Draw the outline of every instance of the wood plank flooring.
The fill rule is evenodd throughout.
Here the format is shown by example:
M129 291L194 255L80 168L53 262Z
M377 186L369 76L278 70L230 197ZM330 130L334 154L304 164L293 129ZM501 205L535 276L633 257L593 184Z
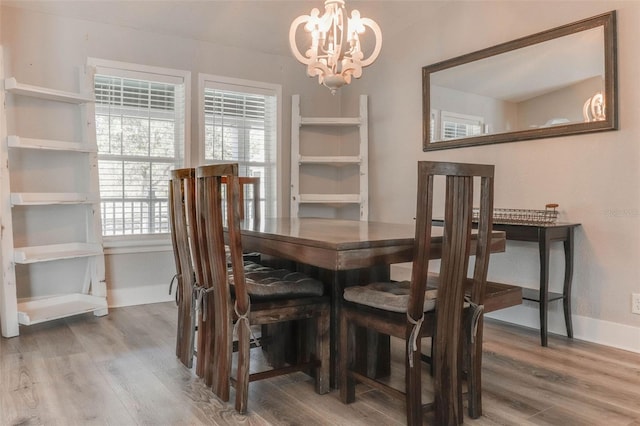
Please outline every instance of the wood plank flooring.
M22 328L20 337L0 340L0 425L331 425L404 425L404 404L363 385L359 385L355 404L341 404L335 391L323 396L315 394L311 379L300 373L250 384L249 415L236 414L231 403L219 401L191 371L182 366L175 356L174 345L177 311L173 303L112 309L108 316L99 318L88 315ZM539 347L539 332L487 320L485 331L483 374L484 416L476 420L465 418L465 425L640 425L640 355L558 336L550 336L548 348ZM401 383L403 371L400 346L393 344L392 380ZM425 396L430 397L429 377L425 374ZM432 422L433 417L426 417L425 423Z

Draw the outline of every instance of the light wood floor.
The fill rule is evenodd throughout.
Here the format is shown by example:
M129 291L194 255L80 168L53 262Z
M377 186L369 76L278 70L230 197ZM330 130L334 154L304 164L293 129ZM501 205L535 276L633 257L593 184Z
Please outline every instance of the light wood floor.
M192 372L181 365L174 355L176 307L170 303L112 309L107 317L97 318L89 315L23 328L19 337L0 340L0 425L9 425L385 425L404 424L403 404L360 384L356 402L344 406L338 399L336 390L325 396L315 395L310 378L302 373L250 384L250 414L245 417L234 412L231 404L219 401ZM548 348L539 347L538 332L493 322L485 325L484 386L484 416L477 420L464 419L466 425L640 425L640 355L557 336L550 337ZM395 346L394 372L400 371L400 350Z

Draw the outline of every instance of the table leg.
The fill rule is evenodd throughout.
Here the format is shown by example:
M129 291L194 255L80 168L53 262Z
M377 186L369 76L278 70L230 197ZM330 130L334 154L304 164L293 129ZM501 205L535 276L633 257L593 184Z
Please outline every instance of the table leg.
M549 264L550 252L550 242L545 228L541 228L539 232L539 242L540 270L539 310L540 324L541 345L545 347L547 346L547 335L548 301Z
M565 265L565 271L563 291L563 303L564 313L567 335L569 338L573 338L573 333L571 313L571 287L573 272L573 251L574 229L572 227L568 229L566 238L564 241Z
M338 388L339 366L338 360L340 352L338 330L343 293L345 286L366 284L376 281L389 281L390 269L389 265L383 265L370 268L345 271L330 271L317 268L304 267L305 273L315 276L327 284L327 289L331 298L330 326L331 334L331 372L330 383L333 388ZM382 377L390 374L390 337L363 330L358 330L355 336L358 340L357 347L368 348L366 352L356 354L358 365L362 365L364 373L373 377Z
M330 361L331 366L330 375L330 387L334 389L338 388L338 378L340 377L339 364L339 356L340 352L339 343L339 335L340 307L342 303L344 284L340 279L340 271L334 271L332 281L329 286L330 288L331 301L330 318L330 348L331 352Z

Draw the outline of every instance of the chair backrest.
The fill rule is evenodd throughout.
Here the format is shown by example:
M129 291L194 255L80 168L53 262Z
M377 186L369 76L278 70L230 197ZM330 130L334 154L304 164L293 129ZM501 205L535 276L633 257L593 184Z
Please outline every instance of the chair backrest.
M250 205L253 213L252 218L259 224L261 216L260 201L260 177L255 177L239 176L239 196L241 201L240 206L240 219L245 219L245 210L247 205ZM227 181L226 176L222 176L222 183L226 185Z
M195 222L194 189L194 169L190 168L171 170L169 189L169 206L172 242L177 274L177 280L176 299L180 307L177 344L176 345L176 354L185 362L190 364L193 356L193 330L195 326L195 316L191 314L191 308L192 294L188 290L193 288L195 271L192 256L195 241L189 237L189 227Z
M458 400L457 408L462 406L460 386L462 371L461 362L462 352L461 348L464 298L470 254L475 245L475 261L472 282L472 298L474 303L482 304L484 295L490 250L493 206L493 186L494 166L456 163L448 163L420 161L418 165L418 186L415 249L408 314L415 320L422 318L422 309L430 255L434 198L434 181L437 176L444 176L445 189L443 238L436 310L433 362L436 367L434 377L434 387L441 390L435 394L435 405L449 411L447 418L457 418L455 404L449 406L444 402ZM472 232L472 221L474 180L480 180L480 205L478 231L474 239Z
M445 185L443 241L440 257L441 261L440 267L437 305L442 309L456 308L461 314L471 249L475 247L475 259L472 283L472 301L482 304L490 251L493 204L493 187L494 165L489 165L420 161L418 165L418 182L415 251L408 313L415 319L421 318L424 299L424 290L427 280L431 245L434 198L434 181L436 176L444 176ZM474 180L480 180L480 208L477 235L472 230L472 221Z
M228 272L227 257L224 246L224 230L225 226L223 210L226 205L226 227L228 234L227 243L230 250L232 273L237 310L241 315L248 311L249 297L246 290L240 229L240 193L238 171L238 163L225 163L202 166L196 169L196 191L197 195L196 210L199 220L198 233L201 252L200 256L205 270L205 277L214 288L214 297L217 321L219 312L225 319L231 297L227 276ZM222 191L223 177L226 183L226 204L222 199Z
M171 171L169 195L172 232L172 239L174 250L174 254L180 257L181 269L189 268L190 276L195 276L196 283L200 283L204 282L201 272L197 266L200 259L200 249L197 238L197 228L198 224L196 216L195 173L195 168L185 168L181 169L176 169ZM177 274L181 274L180 269Z
M186 204L186 193L193 184L194 169L177 169L171 171L169 190L169 207L171 230L171 235L175 261L179 282L182 278L183 269L185 273L193 272L187 232L188 221L187 217L188 211Z

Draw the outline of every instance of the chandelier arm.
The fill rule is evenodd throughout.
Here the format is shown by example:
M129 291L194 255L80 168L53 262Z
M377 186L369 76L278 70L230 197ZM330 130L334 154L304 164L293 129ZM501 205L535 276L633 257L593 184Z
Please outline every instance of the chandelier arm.
M296 33L299 26L309 21L310 17L309 15L301 15L294 20L290 26L289 37L290 48L295 58L300 62L304 64L308 64L310 60L299 52L296 40Z
M322 62L318 61L311 62L310 60L307 67L307 76L312 77L319 76L319 83L322 83L324 79L324 76L329 75L333 75L333 72L329 69L327 65Z
M375 46L373 51L369 57L361 61L361 66L364 67L371 65L377 58L381 50L382 44L382 36L380 28L376 22L369 18L361 18L362 24L368 27L373 31L376 41Z
M362 67L355 63L352 62L347 65L346 66L345 64L341 74L350 84L351 77L357 78L356 79L361 77L362 73Z

